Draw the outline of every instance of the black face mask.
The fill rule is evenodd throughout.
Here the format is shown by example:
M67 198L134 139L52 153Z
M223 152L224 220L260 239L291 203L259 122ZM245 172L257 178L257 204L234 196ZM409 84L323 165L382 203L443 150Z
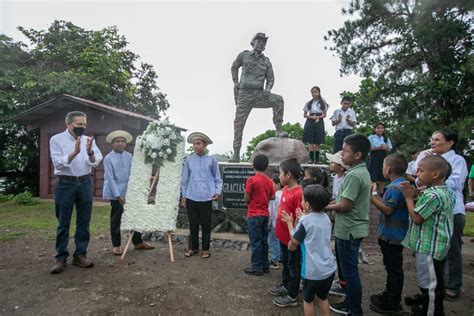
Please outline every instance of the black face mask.
M85 128L83 127L74 127L73 130L74 134L78 136L82 136L84 134Z

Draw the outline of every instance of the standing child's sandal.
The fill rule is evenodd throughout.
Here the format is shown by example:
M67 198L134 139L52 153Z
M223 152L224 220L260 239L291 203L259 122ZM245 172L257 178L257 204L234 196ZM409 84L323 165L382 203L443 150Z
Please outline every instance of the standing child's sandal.
M185 257L190 257L200 252L197 250L188 250L184 253Z
M211 254L207 251L203 251L201 257L204 259L206 259L210 258Z

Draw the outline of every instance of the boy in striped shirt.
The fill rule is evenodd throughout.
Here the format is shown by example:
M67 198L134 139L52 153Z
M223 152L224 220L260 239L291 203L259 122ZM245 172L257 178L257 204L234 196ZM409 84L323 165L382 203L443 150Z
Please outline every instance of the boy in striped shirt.
M448 162L441 156L428 156L421 160L418 166L417 174L419 184L426 187L414 205L415 189L407 182L401 184L402 190L405 197L410 218L410 223L408 231L402 243L406 247L414 251L416 259L417 282L422 293L406 299L406 304L412 307L413 315L444 315L443 301L444 297L444 268L445 260L449 247L452 234L453 216L453 210L455 199L454 195L444 183L451 172L451 168Z

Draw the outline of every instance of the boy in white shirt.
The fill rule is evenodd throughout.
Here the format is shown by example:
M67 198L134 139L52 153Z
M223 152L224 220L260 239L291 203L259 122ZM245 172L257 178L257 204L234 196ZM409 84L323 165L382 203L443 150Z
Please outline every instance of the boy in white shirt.
M335 139L334 147L333 152L336 153L342 149L343 141L345 137L351 134L356 122L356 115L353 109L350 108L351 102L351 98L348 96L344 96L341 101L341 108L336 110L333 114L331 118L332 124L335 128L336 131L334 135Z

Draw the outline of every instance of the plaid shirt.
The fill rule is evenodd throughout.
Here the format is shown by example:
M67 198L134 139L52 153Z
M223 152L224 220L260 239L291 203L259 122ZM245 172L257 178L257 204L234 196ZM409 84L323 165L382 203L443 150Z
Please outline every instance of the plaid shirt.
M430 255L437 260L443 260L447 254L449 247L452 234L453 220L453 209L455 201L454 193L448 189L446 185L427 188L423 192L416 204L414 212L421 216L425 221L420 225L414 224L410 219L409 229L402 243L406 247L420 253Z

